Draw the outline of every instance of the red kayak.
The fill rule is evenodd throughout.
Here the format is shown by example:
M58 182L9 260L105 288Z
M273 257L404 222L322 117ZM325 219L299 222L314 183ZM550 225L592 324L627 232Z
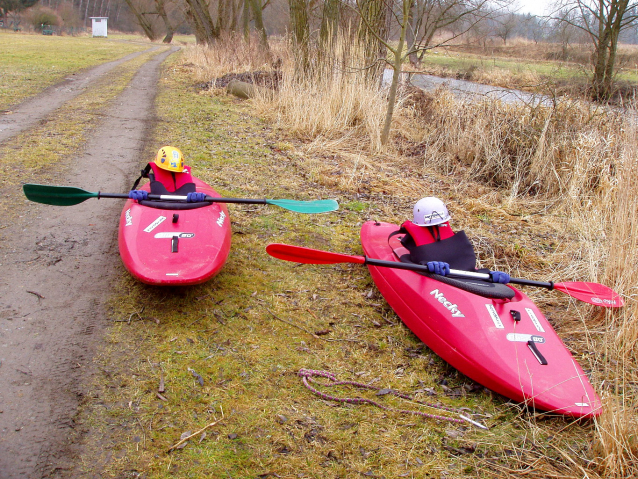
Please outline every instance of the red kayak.
M231 228L227 207L222 203L193 203L145 200L139 203L128 199L121 214L118 236L120 255L127 270L137 279L145 283L155 285L191 285L205 282L215 276L226 262L229 253L231 241ZM212 187L193 176L197 191L213 197L221 197ZM149 183L139 188L149 191Z
M537 409L575 417L590 417L600 415L601 403L588 378L542 313L527 296L513 287L474 280L462 281L434 275L426 276L412 271L368 265L372 278L385 299L410 330L440 357L469 378L502 395ZM366 257L389 261L407 261L408 252L399 241L401 235L389 236L400 227L387 223L367 222L361 228L361 241Z

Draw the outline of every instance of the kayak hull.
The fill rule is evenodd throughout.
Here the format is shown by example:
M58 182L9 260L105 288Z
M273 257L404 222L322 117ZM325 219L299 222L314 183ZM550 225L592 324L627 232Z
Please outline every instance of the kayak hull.
M192 285L206 282L217 274L226 262L230 250L231 238L230 221L226 204L216 203L194 209L178 210L149 207L129 199L122 210L118 233L118 240L120 255L124 265L133 277L144 283L154 285ZM221 197L212 187L197 178L193 178L197 191L213 197ZM141 189L149 190L149 185L145 184Z
M587 376L558 336L543 314L527 296L514 288L515 296L511 299L492 299L479 296L414 272L368 265L372 278L382 295L408 328L435 353L463 374L497 393L536 409L574 417L592 417L601 414L601 403ZM398 262L398 256L407 252L395 236L389 241L389 235L400 228L396 225L370 221L361 226L361 240L366 257Z

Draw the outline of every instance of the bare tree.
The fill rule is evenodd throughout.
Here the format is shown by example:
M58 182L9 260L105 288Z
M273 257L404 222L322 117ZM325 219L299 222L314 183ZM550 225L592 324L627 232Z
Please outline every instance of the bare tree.
M297 66L306 72L309 67L310 63L310 25L309 20L310 0L289 0L290 18L290 29L292 44Z
M264 25L263 18L263 10L267 7L271 0L266 0L264 4L262 4L262 0L243 0L246 2L250 2L250 6L252 10L253 16L255 23L255 28L258 32L261 46L266 52L270 51L266 29Z
M216 24L213 20L210 11L208 2L205 0L184 0L186 5L186 15L189 22L193 27L197 43L209 45L213 44L220 37L220 32Z
M613 92L613 82L618 42L621 32L636 24L638 20L638 1L630 0L562 0L562 12L566 13L560 20L584 31L592 43L594 51L593 56L592 96L594 100L606 100L610 98Z
M394 0L357 0L358 12L362 20L359 26L358 37L358 42L362 46L365 57L365 62L369 67L367 71L372 79L380 74L384 66L385 61L379 62L379 59L385 59L386 53L386 48L383 41L387 41L394 3Z
M487 0L414 0L410 13L410 27L407 32L407 41L410 52L409 56L411 64L417 64L421 62L427 50L448 42L462 35L487 16L495 16L500 13L500 7L489 11L487 7L491 4L504 2L491 2ZM445 30L449 31L449 36L442 42L434 42L435 35Z
M399 81L403 62L412 55L419 55L419 59L428 50L447 43L470 29L472 25L486 16L495 15L502 10L487 7L495 3L500 8L506 1L495 0L491 1L485 0L397 0L396 7L392 12L393 17L399 29L398 38L398 44L390 43L379 31L378 24L374 25L362 11L362 0L356 0L358 9L362 23L368 30L392 55L393 75L388 94L388 104L381 137L381 143L386 144L389 138L390 129L396 101ZM434 34L457 21L472 18L462 30L433 42ZM408 42L408 34L412 29L411 42ZM419 5L426 8L415 10L415 5Z
M322 50L330 48L338 32L339 21L341 13L340 0L324 0L322 8L322 12L319 37L319 42Z
M133 13L137 19L138 23L150 41L154 41L158 38L158 34L157 34L151 21L147 18L145 13L138 8L133 2L132 0L125 0L130 9Z
M511 37L512 34L518 25L519 21L518 15L514 13L509 13L504 15L496 21L496 29L495 34L503 40L503 44L506 45L507 43L507 39Z
M171 43L173 38L174 32L174 28L171 23L167 14L165 4L165 0L154 0L157 8L157 13L163 21L166 29L166 34L163 40L163 43Z

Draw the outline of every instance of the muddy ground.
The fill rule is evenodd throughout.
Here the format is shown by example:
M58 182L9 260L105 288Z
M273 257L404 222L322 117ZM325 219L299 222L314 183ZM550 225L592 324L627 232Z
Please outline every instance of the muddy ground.
M83 394L83 384L92 373L91 358L107 324L103 302L109 296L109 283L122 267L118 257L116 228L122 201L110 200L91 200L82 207L55 207L28 203L17 221L1 222L0 263L3 272L0 281L0 479L54 477L74 477L73 460L77 435L74 429L74 418ZM161 64L175 49L159 53L142 65L129 85L104 113L104 119L73 163L70 173L57 178L56 184L78 186L91 191L125 192L139 168L145 139L154 123L154 100ZM0 143L35 125L53 110L76 96L92 81L108 73L116 65L139 54L135 54L118 61L99 66L46 91L41 95L14 108L0 119ZM14 200L23 205L26 200L20 194Z

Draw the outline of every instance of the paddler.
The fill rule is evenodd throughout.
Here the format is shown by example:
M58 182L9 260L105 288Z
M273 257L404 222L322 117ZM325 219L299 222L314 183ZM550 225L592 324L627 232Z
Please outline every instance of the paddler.
M158 150L155 160L147 165L142 171L140 176L135 182L132 189L129 194L129 198L139 201L147 200L149 192L142 190L136 190L137 186L142 178L150 178L150 194L157 195L174 195L187 196L187 202L201 202L205 201L205 194L201 192L196 192L196 187L191 175L189 167L184 165L184 157L181 151L177 148L170 146L164 146Z
M427 266L431 273L445 276L450 273L450 268L468 271L476 271L476 258L473 246L463 231L455 233L450 226L449 221L451 217L445 204L439 199L435 197L425 197L416 203L413 210L413 220L404 222L401 226L400 232L405 234L401 242L410 252L410 260L415 263ZM480 271L489 273L493 282L505 284L509 282L510 278L509 274L499 271Z

